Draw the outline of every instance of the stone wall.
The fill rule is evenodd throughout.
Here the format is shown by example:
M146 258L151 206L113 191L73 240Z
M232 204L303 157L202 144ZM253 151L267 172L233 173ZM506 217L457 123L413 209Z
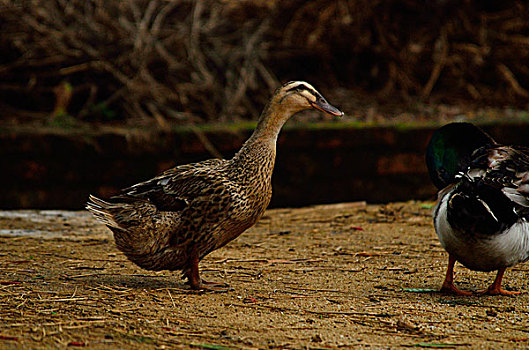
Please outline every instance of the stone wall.
M203 142L205 136L214 148L226 158L231 157L251 133L252 126L238 128L222 127L197 130L185 129L170 131L107 128L96 130L20 129L2 128L0 133L0 180L3 186L0 196L0 208L59 208L80 209L90 193L105 197L114 194L119 189L147 179L174 165L197 161L212 157ZM424 150L431 134L437 126L401 126L397 127L341 125L332 124L305 127L287 126L279 138L275 173L273 179L274 192L271 207L301 206L313 204L365 200L369 202L382 202L413 199L435 199L435 189L430 182L424 161ZM529 144L529 124L510 124L484 124L482 126L501 143Z

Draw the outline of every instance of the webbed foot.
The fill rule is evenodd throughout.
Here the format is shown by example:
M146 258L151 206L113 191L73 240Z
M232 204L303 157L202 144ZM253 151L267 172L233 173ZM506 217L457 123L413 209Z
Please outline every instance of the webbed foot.
M449 254L449 260L446 274L445 279L441 288L440 292L457 295L466 296L470 296L474 294L469 291L464 291L460 290L454 285L453 278L453 271L456 260L455 257Z
M464 296L470 296L474 294L473 292L469 291L464 291L459 289L452 283L445 281L442 286L440 290L440 292L450 294Z
M209 282L205 280L200 278L198 263L199 263L198 259L195 255L190 262L190 268L184 273L187 278L186 284L188 284L192 290L202 291L221 292L226 292L230 290L229 285L225 283Z
M508 291L501 288L501 284L502 280L505 270L505 268L500 268L495 279L495 280L486 290L478 292L478 294L485 295L495 295L512 296L521 294L521 292L517 291Z
M494 284L485 290L477 292L476 294L485 295L489 295L493 296L498 295L508 296L512 296L521 294L521 292L519 291L508 291L503 289L499 286L495 286Z

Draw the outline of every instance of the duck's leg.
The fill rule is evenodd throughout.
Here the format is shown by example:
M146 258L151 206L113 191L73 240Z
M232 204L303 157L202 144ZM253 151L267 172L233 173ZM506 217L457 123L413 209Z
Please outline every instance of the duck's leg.
M212 290L225 291L222 287L226 288L230 286L225 283L208 282L200 278L199 267L199 261L198 256L194 250L190 257L190 266L188 270L187 270L185 274L188 279L188 283L192 289L196 290L207 289ZM210 287L204 287L204 285L208 285Z
M198 268L199 261L198 257L196 254L192 254L190 258L190 266L186 273L187 279L188 277L188 282L191 288L197 290L201 289L201 281L199 273L199 266Z
M516 291L507 291L501 288L501 284L504 273L506 269L507 268L503 268L499 269L494 282L485 290L478 293L480 294L495 295L517 295L521 293L522 292Z
M459 290L454 284L453 277L453 271L456 260L450 253L449 255L449 260L445 279L440 290L441 292L458 295L463 295L468 296L473 294L472 292Z

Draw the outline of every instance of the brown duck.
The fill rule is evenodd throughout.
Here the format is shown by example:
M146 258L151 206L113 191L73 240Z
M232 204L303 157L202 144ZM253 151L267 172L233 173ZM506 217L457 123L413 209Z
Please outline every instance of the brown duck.
M148 270L182 270L192 289L201 289L204 282L200 279L198 264L209 253L224 246L256 223L263 214L270 201L272 192L271 181L276 152L276 141L281 128L292 115L306 109L315 108L335 116L343 116L342 112L328 103L320 93L306 82L296 81L288 83L277 89L262 113L255 131L233 158L228 160L212 159L196 163L174 167L151 179L122 190L120 194L106 201L91 195L86 207L96 218L113 232L117 247L134 263Z

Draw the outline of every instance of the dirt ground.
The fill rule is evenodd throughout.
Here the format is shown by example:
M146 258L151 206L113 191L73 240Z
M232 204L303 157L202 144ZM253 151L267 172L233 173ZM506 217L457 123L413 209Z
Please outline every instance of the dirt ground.
M432 202L408 202L383 205L351 203L296 209L270 209L258 224L226 247L209 255L200 265L204 279L228 282L231 289L225 293L189 291L177 274L166 272L155 273L142 270L131 263L116 249L109 231L97 223L85 212L43 211L0 211L0 348L88 347L93 348L181 348L226 349L279 348L312 349L346 347L387 348L410 347L437 348L529 348L529 264L522 264L508 270L504 279L506 289L523 291L516 297L473 296L469 297L449 296L437 292L444 276L447 255L438 243L431 222ZM493 281L494 273L473 272L456 264L456 284L462 289L482 290Z

